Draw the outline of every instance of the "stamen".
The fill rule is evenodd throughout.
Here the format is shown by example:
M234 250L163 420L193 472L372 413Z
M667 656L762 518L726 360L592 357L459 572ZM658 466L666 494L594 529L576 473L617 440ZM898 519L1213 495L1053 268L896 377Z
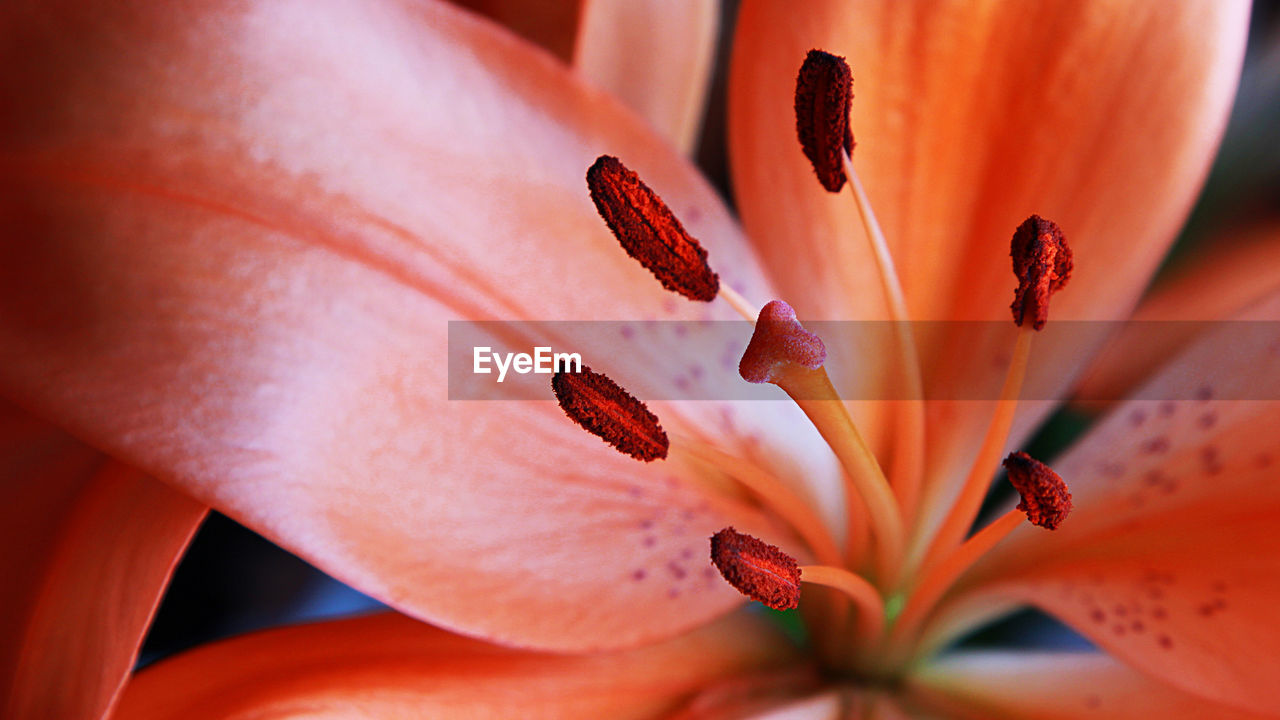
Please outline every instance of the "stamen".
M1008 372L997 403L997 407L976 458L955 502L937 532L921 564L927 567L960 542L974 521L986 491L996 460L1003 452L1013 420L1026 371L1033 331L1042 329L1047 319L1049 295L1065 285L1072 269L1072 254L1056 224L1033 215L1016 228L1011 241L1012 268L1020 281L1013 306L1014 321L1020 327ZM909 557L909 566L918 568L920 544L925 538L918 534ZM1023 323L1027 318L1032 321L1030 327Z
M664 202L630 170L614 157L602 154L588 170L587 181L592 199L598 211L628 254L652 272L665 288L693 300L709 302L716 297L720 289L718 275L712 271L707 263L707 253L695 239L690 236Z
M1022 452L1014 452L1003 461L1010 482L1019 493L1022 499L1016 509L1025 512L1029 521L1036 525L1051 530L1056 529L1072 509L1071 496L1064 481L1052 469Z
M825 345L818 336L805 330L798 321L793 308L783 301L776 300L767 304L760 312L752 338L740 361L739 372L745 381L758 384L775 382L785 369L792 366L814 369L821 368L826 358Z
M839 591L852 600L857 610L856 627L857 639L864 643L878 641L882 634L886 615L884 603L875 587L862 577L843 568L824 565L806 565L799 568L802 582L825 586Z
M974 461L955 500L922 560L918 555L924 535L916 537L916 546L909 559L910 567L928 566L960 543L974 522L986 493L998 459L1003 452L1013 421L1027 366L1033 334L1031 328L1021 328L1018 334L1010 365L991 421Z
M788 524L805 543L821 563L841 563L838 547L826 524L810 505L786 485L751 462L736 455L722 451L706 442L689 439L686 443L677 436L676 453L685 452L692 461L720 470L759 498L762 503Z
M739 533L731 526L716 533L711 539L711 560L729 583L743 594L776 610L792 609L798 606L801 575L796 560L775 547L749 535Z
M1004 463L1010 481L1022 496L1022 503L988 525L967 540L934 566L927 567L910 596L901 616L890 634L890 645L897 652L916 646L913 640L922 623L944 594L964 572L1023 522L1024 518L1041 527L1055 529L1071 510L1071 497L1062 478L1044 464L1021 452L1009 454Z
M754 322L760 312L754 305L726 283L719 285L719 296L723 299L746 320Z
M740 374L750 382L769 382L781 388L794 400L833 450L844 470L847 517L853 518L862 515L861 503L865 503L867 517L876 544L877 570L884 579L896 574L902 547L903 522L897 502L874 455L861 436L822 366L825 359L825 348L819 338L805 330L797 320L793 309L783 301L772 301L762 310L752 338L740 364ZM850 532L851 543L857 536Z
M669 440L658 419L641 401L631 395L605 375L594 372L584 365L579 372L558 371L551 379L551 386L561 408L577 424L608 443L624 454L646 462L667 457Z
M847 153L842 153L842 161L864 229L873 251L890 316L894 324L900 359L898 366L907 396L910 400L895 412L894 472L892 485L901 505L905 521L913 517L924 473L924 450L926 439L925 410L923 400L923 385L920 362L903 289L884 235L865 191Z
M1073 266L1072 254L1059 227L1054 223L1033 214L1018 227L1014 234L1011 245L1012 268L1020 281L1011 308L1015 322L1020 328L1029 320L1036 331L1042 330L1047 321L1049 296L1066 285Z
M825 189L833 193L841 190L846 179L841 160L843 154L852 152L854 144L848 121L853 94L851 71L843 58L818 50L810 50L798 74L794 102L797 134L805 155L810 161L819 180Z
M850 160L853 144L849 121L852 96L852 73L843 58L817 50L810 50L798 74L795 98L797 132L803 149L825 189L837 193L849 179L859 214L876 259L882 286L896 331L903 388L912 400L906 405L895 408L895 438L893 452L893 489L899 501L905 520L912 518L924 470L925 427L921 371L903 291L883 234Z

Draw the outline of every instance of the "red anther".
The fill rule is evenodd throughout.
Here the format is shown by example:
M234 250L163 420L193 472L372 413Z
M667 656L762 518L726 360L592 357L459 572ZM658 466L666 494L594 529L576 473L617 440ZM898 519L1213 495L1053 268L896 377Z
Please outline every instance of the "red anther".
M1020 282L1011 307L1015 323L1020 327L1029 320L1036 331L1042 330L1047 321L1049 296L1067 284L1073 265L1072 253L1060 228L1054 223L1033 214L1016 229L1011 242L1012 267Z
M764 306L759 315L752 338L740 361L739 372L743 379L753 383L775 382L778 372L790 365L811 369L816 369L822 366L826 358L826 350L823 341L815 334L809 332L800 324L792 307L783 301L775 300Z
M711 560L727 581L743 594L776 610L785 610L797 607L800 593L801 574L795 559L775 547L749 535L739 533L731 526L716 533L711 539Z
M849 125L849 115L853 96L851 71L844 58L818 50L810 50L806 57L798 74L794 100L797 133L805 155L810 161L821 184L830 192L840 192L846 180L842 159L844 153L852 153L854 142Z
M1063 479L1046 465L1021 452L1014 452L1003 461L1010 482L1020 494L1022 500L1016 508L1026 513L1029 521L1036 525L1052 530L1057 528L1072 509L1071 496Z
M656 194L615 157L605 155L599 157L586 174L591 197L598 211L627 253L653 273L665 288L693 300L711 302L719 293L719 277L708 267L706 250L687 233L677 218Z
M608 377L583 366L580 372L559 371L551 379L552 389L562 409L575 423L604 440L621 452L639 460L648 461L667 457L669 440L658 419L643 403L628 393Z

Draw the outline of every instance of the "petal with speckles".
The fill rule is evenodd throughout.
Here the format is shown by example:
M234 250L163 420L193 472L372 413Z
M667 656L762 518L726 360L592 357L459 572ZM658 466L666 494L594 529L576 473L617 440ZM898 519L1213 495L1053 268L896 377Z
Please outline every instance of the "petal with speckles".
M520 645L573 650L640 643L688 630L743 601L714 576L705 538L728 523L767 532L758 513L732 497L709 500L694 482L708 473L681 463L636 464L573 425L553 403L547 375L509 403L449 400L450 320L731 319L728 306L677 302L622 252L589 201L584 172L601 152L618 153L661 192L733 284L757 297L770 293L724 206L694 168L616 102L585 85L564 66L495 26L447 4L401 0L271 0L185 4L6 2L0 10L0 95L25 99L0 106L0 213L10 238L0 249L0 391L83 440L208 503L332 575L405 612L466 633ZM767 402L733 408L714 402L654 407L666 428L740 452L752 434L804 457L803 425L774 415ZM630 389L676 372L662 343L588 337L539 325L495 331L494 343L571 350ZM740 385L730 364L719 377Z
M1122 404L1053 466L1071 488L1075 509L1056 532L1022 526L976 566L954 605L938 622L941 636L982 616L979 606L1010 598L1032 603L1062 619L1117 658L1184 691L1239 707L1261 711L1280 708L1280 687L1272 680L1280 675L1280 628L1274 621L1280 581L1280 440L1274 431L1280 418L1280 291L1197 339L1183 354L1135 394L1139 399Z
M1049 320L1125 318L1179 229L1206 174L1229 110L1244 49L1249 11L1248 1L1194 0L1172 4L1077 0L1005 2L815 0L803 3L745 0L738 19L730 77L729 144L734 189L746 229L790 304L811 319L870 320L886 318L881 285L851 197L824 192L795 139L792 98L797 70L808 49L819 48L847 58L853 74L852 131L857 142L853 160L885 229L913 319L1006 321L1014 286L1008 246L1013 229L1033 212L1060 224L1077 258L1072 280L1054 299ZM955 324L920 339L927 389L998 389L1013 336L1003 327ZM960 477L982 435L991 408L975 402L937 402L928 407L929 476L939 481L922 495L927 518L949 504L947 480ZM1083 342L1074 334L1063 343L1044 335L1028 381L1049 396L1063 393L1081 361L1102 341ZM893 348L832 346L828 371L856 392L884 384ZM1023 434L1053 405L1028 406L1014 434ZM869 411L864 426L873 442L885 423Z

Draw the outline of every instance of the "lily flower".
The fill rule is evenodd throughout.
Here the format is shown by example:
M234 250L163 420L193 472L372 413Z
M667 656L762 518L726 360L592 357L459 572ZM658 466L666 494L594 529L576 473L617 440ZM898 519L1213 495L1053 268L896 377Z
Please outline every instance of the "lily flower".
M1013 514L965 539L986 483L1052 404L1017 402L1021 371L1063 393L1094 347L1056 341L1008 327L1009 234L1036 213L1025 238L1066 237L1076 264L1048 322L1125 318L1182 221L1217 143L1241 59L1248 3L1205 0L1177 3L744 2L735 33L728 122L740 228L705 180L641 119L527 42L446 4L400 0L295 0L104 6L71 2L10 2L2 12L0 203L8 231L0 271L0 393L3 397L7 548L0 605L5 712L15 717L219 717L308 716L743 717L1263 717L1278 707L1274 603L1280 594L1273 402L1238 400L1275 381L1272 342L1224 350L1221 336L1196 339L1146 387L1168 398L1192 386L1190 402L1125 402L1052 468L1016 456L1007 462L1031 513L1057 529L1030 528ZM801 359L856 393L889 381L942 390L1009 379L999 401L826 402L796 391L796 403L652 403L670 453L643 463L597 440L548 402L451 402L446 395L447 320L724 319L778 298L763 326L797 334L799 318L991 321L869 347L833 342ZM169 571L210 506L401 612L276 630L202 648L143 671L117 696ZM707 252L719 283L711 304L675 299L617 247L581 182L601 155L622 158ZM779 567L800 558L801 606L816 641L802 652L775 634L706 561L707 538L727 527L777 543ZM796 142L796 67L813 47L848 58L858 86L839 194L824 191ZM1055 615L1106 651L1086 654L944 652L953 638L1023 603ZM659 349L637 337L625 353L599 354L615 387L672 374ZM1037 303L1067 271L1027 275L1037 253L1018 272ZM738 357L707 359L706 381L738 380ZM1242 317L1273 318L1280 300L1273 292ZM755 557L759 546L741 539L728 557ZM1062 520L1061 477L1070 486L1072 513Z

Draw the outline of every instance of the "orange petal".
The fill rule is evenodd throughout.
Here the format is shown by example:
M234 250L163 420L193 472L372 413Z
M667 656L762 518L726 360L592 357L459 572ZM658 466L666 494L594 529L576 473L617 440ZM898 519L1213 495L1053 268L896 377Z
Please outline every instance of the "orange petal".
M842 700L838 693L830 692L787 703L760 712L742 716L743 720L839 720L845 717Z
M0 594L0 715L9 718L97 718L105 714L136 660L137 650L172 570L207 510L181 493L106 458L47 425L10 406L0 404L0 485L7 490L0 521Z
M1172 7L1082 0L1012 3L875 0L856 3L822 0L810 3L744 2L737 25L730 83L730 151L735 192L745 225L788 302L810 318L885 319L881 282L850 197L827 194L817 183L795 137L792 101L796 72L807 50L817 47L847 58L853 73L853 163L868 188L902 276L909 310L917 320L1008 320L1014 282L1008 256L1011 231L1033 212L1059 223L1076 254L1074 279L1053 301L1049 320L1122 318L1127 314L1179 227L1201 183L1225 122L1244 48L1249 2L1196 0ZM958 326L922 340L926 388L998 387L1012 339L984 327ZM961 472L984 429L990 410L976 403L938 403L929 409L929 454L933 477ZM852 388L877 387L893 347L830 348L834 364L843 352L855 353L841 382ZM1094 344L1073 339L1054 348L1052 362L1038 363L1030 383L1042 374L1059 393Z
M582 19L584 0L540 0L536 3L531 3L526 0L450 0L453 4L465 7L503 25L527 40L544 48L566 63L572 62Z
M924 667L912 681L912 694L930 708L949 717L977 720L1075 720L1086 717L1101 720L1145 720L1150 717L1165 720L1245 720L1273 716L1239 711L1189 695L1155 681L1099 653L1033 653L990 652L958 654Z
M684 154L691 154L696 144L712 71L720 16L720 0L658 0L647 2L618 2L611 0L594 0L586 3L573 61L576 70L591 82L610 91L637 112Z
M705 498L685 464L636 464L574 426L551 401L549 383L527 402L449 401L449 320L690 319L736 317L727 306L677 302L621 251L588 199L584 170L604 150L623 156L668 200L710 253L723 279L758 297L769 295L726 211L697 173L624 110L521 41L447 5L399 1L268 0L172 7L115 5L87 14L73 4L6 4L8 46L23 48L23 63L0 64L0 83L25 102L0 109L0 214L17 239L0 250L0 390L152 476L169 481L357 588L417 617L506 642L564 649L632 644L683 631L743 601L714 574L707 557L708 535L727 524L762 529L761 517L736 501ZM501 341L573 350L626 387L686 370L669 366L664 345L642 337L589 341L571 326L515 325ZM754 434L785 445L801 426L766 403L656 406L667 430L739 451ZM705 374L736 382L736 357L708 359ZM811 432L794 444L798 466L819 441Z
M1260 711L1280 707L1280 637L1273 610L1280 598L1280 482L1280 442L1274 432L1280 415L1280 337L1274 321L1280 318L1280 291L1238 318L1268 322L1219 324L1137 394L1147 399L1122 404L1054 467L1071 487L1075 509L1056 532L1021 527L979 565L968 585L975 594L964 602L970 606L1011 598L1031 602L1065 620L1104 649L1154 677L1211 700Z
M1110 339L1093 363L1075 393L1077 399L1090 403L1111 401L1125 395L1193 338L1199 326L1193 321L1212 321L1233 316L1280 285L1280 225L1252 229L1241 237L1226 239L1202 249L1199 255L1182 262L1179 270L1156 286L1134 313L1133 320L1148 324L1125 326L1118 335Z
M122 720L276 718L327 716L397 718L643 718L664 716L705 685L739 674L777 666L789 658L785 645L758 620L742 613L679 638L630 652L576 656L543 654L494 646L451 634L391 613L273 630L210 645L165 661L138 674L125 690L116 716Z

